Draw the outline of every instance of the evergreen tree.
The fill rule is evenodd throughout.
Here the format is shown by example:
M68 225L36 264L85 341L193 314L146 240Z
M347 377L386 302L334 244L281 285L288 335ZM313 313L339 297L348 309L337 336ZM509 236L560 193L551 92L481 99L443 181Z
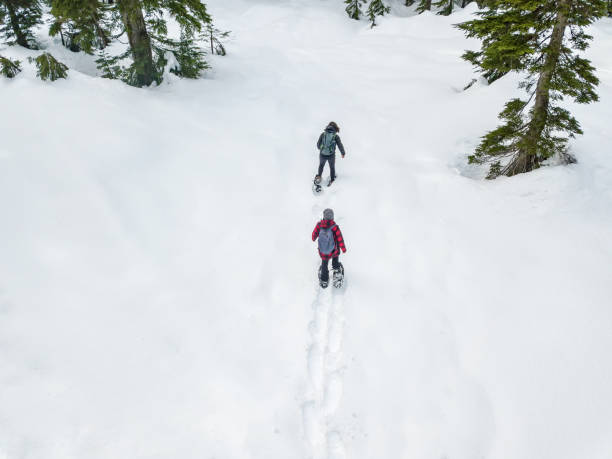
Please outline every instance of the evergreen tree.
M482 40L482 45L480 51L466 51L462 57L474 65L479 72L485 77L489 85L509 72L522 70L528 62L527 56L531 51L531 46L537 42L536 35L529 32L529 24L537 20L538 12L523 10L519 8L499 8L494 0L487 10L477 13L482 19L465 22L456 26L465 32L468 37L475 37Z
M11 45L15 43L26 48L33 49L37 48L32 29L41 23L42 12L41 3L37 0L0 0L0 37L2 37Z
M101 50L98 60L96 59L97 68L102 72L101 74L102 78L127 80L126 70L119 64L123 59L127 58L129 54L129 50L122 54L115 56L110 56L105 50Z
M117 0L118 9L128 37L133 63L129 71L128 83L139 87L151 85L155 81L159 81L159 76L153 60L153 50L150 36L140 0ZM157 29L161 34L165 27L165 21L160 17L157 23L150 24L152 27Z
M0 74L8 78L14 78L21 70L20 65L20 61L17 60L13 61L0 55Z
M453 13L455 6L459 3L458 0L439 0L432 5L440 9L437 14L447 16ZM474 2L474 0L461 0L460 4L461 8L465 8L469 4ZM484 0L482 1L478 1L476 2L479 8L483 8L482 7L485 2Z
M346 11L348 15L351 19L359 20L363 15L362 5L364 4L366 0L345 0L346 7Z
M469 36L483 39L480 52L475 56L467 53L466 59L476 65L481 72L493 71L499 65L501 71L523 71L528 75L521 85L529 95L527 100L515 98L509 101L499 116L504 123L485 135L473 155L469 158L471 163L491 163L488 179L502 175L511 176L541 167L543 161L555 155L567 159L571 158L567 153L567 142L577 134L583 134L578 121L565 109L556 104L568 96L578 103L588 103L599 100L595 90L598 80L594 74L594 68L588 60L577 54L587 48L592 37L585 33L584 28L605 14L605 0L560 0L556 1L510 0L491 0L486 2L487 9L478 13L481 18L458 25Z
M416 10L419 14L424 12L425 11L430 11L431 9L432 4L432 0L420 0Z
M376 25L376 16L383 16L390 12L390 7L385 5L382 0L372 0L368 7L367 14L369 20L372 28Z
M50 36L60 35L63 44L74 51L83 51L89 54L93 53L94 49L103 49L110 43L111 27L105 18L110 8L99 0L51 0L51 13L55 19L50 28Z
M440 0L434 3L435 8L436 7L441 9L440 10L437 14L442 15L448 16L448 15L452 14L454 5L454 0Z
M209 68L204 59L205 52L196 44L195 38L212 21L202 0L116 0L110 6L110 14L115 23L115 28L121 28L122 32L127 34L129 49L133 62L129 68L122 68L120 62L128 56L110 56L103 51L96 62L106 78L121 78L129 84L140 87L161 81L164 69L169 65L172 72L185 77L195 78L200 75L202 70ZM180 27L181 35L179 39L173 39L168 36L167 20L168 16L172 17ZM121 27L116 23L120 22Z
M201 37L204 42L208 43L210 49L210 53L219 55L224 56L226 55L226 50L223 42L229 37L230 33L229 31L222 31L214 27L213 23L209 22L204 28Z
M37 69L37 76L44 81L49 80L54 81L58 79L66 78L68 70L68 67L54 58L50 53L44 53L35 58L29 58L29 62L35 62Z
M172 56L173 62L168 71L179 76L189 78L197 78L201 75L202 71L210 68L204 59L205 53L195 42L192 33L183 31L178 41L170 40L165 40L161 45L155 46L155 50L158 55L158 72L162 72L164 67L167 63L166 58L169 51Z

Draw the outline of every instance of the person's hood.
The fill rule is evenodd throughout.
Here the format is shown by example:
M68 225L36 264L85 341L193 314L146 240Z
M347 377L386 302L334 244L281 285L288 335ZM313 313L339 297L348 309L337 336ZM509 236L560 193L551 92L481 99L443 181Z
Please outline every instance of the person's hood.
M328 125L325 129L326 132L336 133L337 132L336 128L331 125Z

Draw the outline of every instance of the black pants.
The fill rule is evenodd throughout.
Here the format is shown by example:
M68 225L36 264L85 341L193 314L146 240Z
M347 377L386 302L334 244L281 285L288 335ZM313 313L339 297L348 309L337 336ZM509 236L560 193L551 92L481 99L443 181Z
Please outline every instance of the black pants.
M318 175L321 176L326 162L329 162L330 174L331 179L334 180L336 176L335 173L335 154L334 154L327 156L320 154L320 161L318 171Z
M330 280L329 279L329 275L328 264L329 260L322 260L321 269L321 280L326 281ZM339 257L335 257L333 258L332 259L332 268L334 269L338 269L340 268Z

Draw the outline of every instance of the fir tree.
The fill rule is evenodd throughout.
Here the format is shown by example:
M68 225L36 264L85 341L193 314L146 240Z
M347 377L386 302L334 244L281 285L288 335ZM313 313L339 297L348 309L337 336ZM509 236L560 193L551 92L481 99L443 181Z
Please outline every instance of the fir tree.
M110 8L99 0L51 0L51 13L55 19L49 30L51 36L60 35L63 44L74 51L83 51L89 54L93 53L94 49L104 49L110 42L110 25L105 17Z
M458 0L441 0L434 2L433 6L440 9L437 14L447 16L453 13L455 6L459 3ZM465 8L468 4L473 3L474 0L461 0L460 4L461 8ZM476 2L480 9L483 5L485 0Z
M96 60L97 67L101 72L102 78L127 80L124 68L119 64L123 59L127 58L129 54L129 50L122 54L115 56L111 56L104 50L102 50L99 56Z
M8 44L17 44L26 48L33 49L37 48L35 40L31 29L41 23L42 12L41 3L37 0L0 0L0 37L4 38Z
M384 4L382 0L372 0L368 7L367 14L369 20L372 28L376 26L376 16L383 16L390 12L390 7Z
M424 12L425 11L430 11L431 9L432 4L432 0L420 0L416 10L419 14Z
M517 8L509 8L503 9L491 4L488 10L478 13L482 19L470 21L457 25L470 37L475 37L482 40L482 45L480 51L466 51L462 57L474 65L490 84L510 72L522 70L527 63L527 54L531 53L531 47L534 43L534 34L530 33L528 24L537 19L537 12L531 12Z
M436 2L435 1L434 5L436 8L440 8L440 11L436 14L443 15L447 16L451 14L452 14L454 5L454 0L440 0Z
M54 81L58 79L66 78L68 70L68 67L54 58L50 53L44 53L35 58L29 58L29 62L35 62L37 69L37 76L44 81L49 80Z
M363 15L362 5L364 5L366 0L345 0L345 4L347 5L345 10L351 19L359 20Z
M169 71L179 76L187 78L198 78L204 70L210 68L204 59L205 53L195 42L192 31L183 31L179 40L173 40L167 39L159 43L154 47L155 51L158 55L158 72L163 71L163 67L167 65L167 57L169 52L173 61Z
M13 61L0 55L0 74L8 78L14 78L21 70L20 65L20 61L17 60Z
M153 50L150 36L140 0L117 0L118 9L127 35L131 53L133 59L133 63L129 71L128 83L140 87L150 85L159 78L153 59ZM160 17L159 22L158 30L166 24Z
M204 59L204 52L196 43L194 38L211 22L204 3L199 0L116 0L110 6L110 15L114 19L116 28L120 28L127 35L130 53L133 62L129 68L124 68L119 64L126 56L110 56L103 51L96 62L106 78L121 78L129 84L140 87L161 81L164 69L171 61L170 68L172 72L185 77L196 78L208 66ZM181 36L178 40L168 37L167 20L168 16L172 17L180 27Z
M222 31L214 27L213 23L209 22L204 28L201 37L204 42L208 43L210 49L210 53L225 56L226 52L225 45L222 43L229 37L230 33L229 31Z
M508 102L499 116L504 123L485 135L473 155L469 158L471 163L491 163L488 179L501 175L513 176L540 167L545 160L555 155L567 159L567 140L582 132L579 123L568 111L556 103L570 96L576 103L588 103L599 100L595 90L598 80L594 74L594 68L588 60L577 54L587 48L591 38L583 29L605 13L605 2L601 0L565 0L538 2L531 0L492 0L487 2L487 10L478 13L481 18L458 25L469 36L483 39L481 50L477 56L468 54L465 58L476 65L481 72L493 71L498 64L500 71L523 71L528 75L521 85L529 95L527 100L517 98Z

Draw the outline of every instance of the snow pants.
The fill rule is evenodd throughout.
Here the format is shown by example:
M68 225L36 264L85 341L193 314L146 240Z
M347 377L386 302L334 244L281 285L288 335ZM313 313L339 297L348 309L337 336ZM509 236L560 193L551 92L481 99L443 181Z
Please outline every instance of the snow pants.
M318 175L321 176L326 162L329 162L330 174L331 179L334 180L336 176L335 173L335 154L329 155L324 155L320 154L320 159L318 171Z
M322 258L321 271L321 280L323 281L327 281L329 280L328 259L324 260ZM332 268L334 269L338 269L340 268L339 257L340 256L332 258Z

